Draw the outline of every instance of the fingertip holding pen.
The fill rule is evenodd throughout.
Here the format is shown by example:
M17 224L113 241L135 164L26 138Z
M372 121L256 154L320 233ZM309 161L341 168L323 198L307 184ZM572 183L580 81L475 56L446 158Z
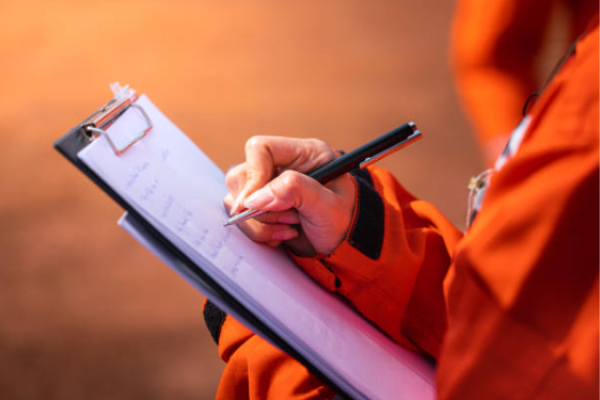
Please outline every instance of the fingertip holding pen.
M233 216L237 215L242 209L243 211L242 201L244 198L243 194L244 196L243 190L235 199L230 211L230 215Z
M224 226L236 225L247 220L263 214L267 212L266 211L256 210L249 209L251 210L246 210L229 219L229 220L223 223L223 227Z
M306 175L324 184L356 168L363 168L376 162L398 150L416 141L422 137L421 133L417 128L414 122L409 122L371 141L352 151L347 153L316 169ZM259 201L261 189L246 198L244 203L249 209L240 213L235 207L239 207L243 198L240 194L236 200L232 208L232 212L237 214L224 223L223 226L227 226L236 225L249 219L253 218L266 212L252 209L252 206L260 206L263 201Z

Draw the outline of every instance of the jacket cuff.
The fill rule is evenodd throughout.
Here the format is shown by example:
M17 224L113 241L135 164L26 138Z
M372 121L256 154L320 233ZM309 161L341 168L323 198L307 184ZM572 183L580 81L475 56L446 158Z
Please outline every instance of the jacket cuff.
M210 300L206 299L203 309L203 314L206 325L214 341L218 346L222 328L227 316L225 312L220 309L213 303Z
M206 298L203 309L203 313L206 325L212 337L217 344L220 357L227 363L236 349L253 336L253 332L223 311Z
M377 260L380 256L384 238L384 204L380 195L374 188L372 177L367 169L356 169L350 173L354 178L356 182L358 191L356 199L355 210L355 214L349 232L347 241L350 245L358 250L364 255L373 260Z

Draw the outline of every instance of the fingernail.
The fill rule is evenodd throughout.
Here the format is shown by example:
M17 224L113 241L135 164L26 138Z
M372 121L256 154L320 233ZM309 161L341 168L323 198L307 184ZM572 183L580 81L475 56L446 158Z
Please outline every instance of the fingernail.
M272 202L275 198L272 192L269 187L265 187L253 193L248 197L244 200L244 206L249 209L259 209Z
M240 206L240 197L238 196L234 202L230 210L230 215L232 216L238 214Z
M242 202L246 197L246 196L248 189L244 188L238 195L235 200L231 209L230 214L231 215L235 215L239 213L243 207Z
M275 232L272 236L272 240L279 241L284 241L292 239L297 237L298 235L298 231L292 228L286 228Z
M226 211L231 215L233 203L234 201L233 197L229 192L225 197L223 201L223 206Z

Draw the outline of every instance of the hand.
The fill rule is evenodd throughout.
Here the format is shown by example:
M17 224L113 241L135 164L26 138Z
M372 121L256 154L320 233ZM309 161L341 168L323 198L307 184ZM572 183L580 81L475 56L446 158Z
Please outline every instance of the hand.
M250 139L246 144L246 162L231 169L226 176L226 184L230 192L225 199L225 205L232 216L246 208L270 212L239 224L243 232L253 240L275 247L283 242L297 254L311 256L317 253L330 254L344 240L353 215L356 190L351 177L346 174L324 185L304 174L334 159L337 154L324 142L314 139L297 139L278 137L257 136Z

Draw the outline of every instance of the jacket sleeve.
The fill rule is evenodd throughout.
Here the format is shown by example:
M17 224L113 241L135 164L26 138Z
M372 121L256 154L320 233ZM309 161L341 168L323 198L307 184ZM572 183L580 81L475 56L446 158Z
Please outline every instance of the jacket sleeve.
M325 385L301 364L293 358L275 347L248 329L236 320L219 309L207 299L204 305L204 318L211 335L218 345L219 355L226 363L217 392L216 400L278 400L282 399L291 400L329 400L335 396L335 392Z
M413 350L437 358L441 339L446 328L446 311L442 283L450 264L450 255L455 244L462 235L439 211L426 202L418 200L404 189L389 172L375 167L353 173L357 194L354 215L345 239L332 255L308 258L290 254L300 267L315 280L328 290L337 292L350 301L358 311L378 326L397 342ZM335 393L309 373L303 365L260 338L229 316L208 319L213 321L211 332L218 341L220 357L227 363L216 399L331 399Z
M454 254L454 279L446 282L450 326L446 334L437 373L439 399L515 398L560 399L568 398L589 399L598 398L599 214L599 37L596 13L595 25L588 35L580 39L576 48L532 110L531 121L519 148L503 167L495 171L476 219Z
M402 187L390 173L382 169L370 168L353 174L357 190L357 201L351 226L344 241L330 256L311 258L292 256L298 265L328 290L337 292L349 300L360 313L374 323L401 345L437 358L442 337L446 329L446 309L443 291L443 282L450 264L452 250L462 235L435 207L428 203L417 199Z

